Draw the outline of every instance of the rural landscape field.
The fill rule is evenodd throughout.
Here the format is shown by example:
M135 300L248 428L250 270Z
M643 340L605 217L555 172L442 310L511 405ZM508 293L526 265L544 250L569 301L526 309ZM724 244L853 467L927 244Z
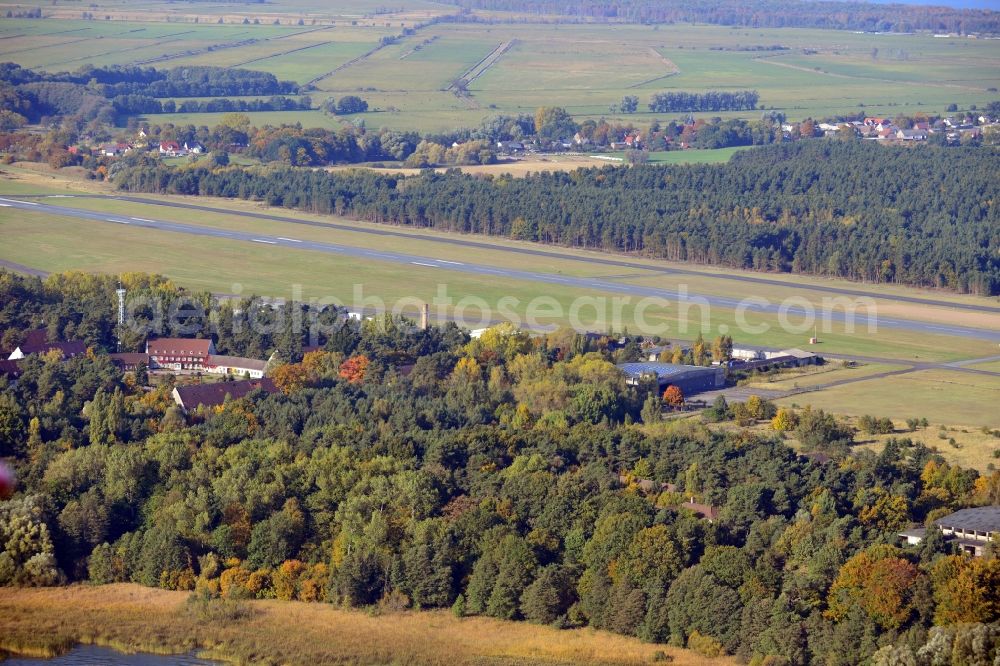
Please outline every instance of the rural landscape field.
M200 2L195 0L0 1L0 660L11 663L274 664L713 664L874 666L1000 663L1000 11L990 3L874 4L851 0L609 0L600 4L526 0Z

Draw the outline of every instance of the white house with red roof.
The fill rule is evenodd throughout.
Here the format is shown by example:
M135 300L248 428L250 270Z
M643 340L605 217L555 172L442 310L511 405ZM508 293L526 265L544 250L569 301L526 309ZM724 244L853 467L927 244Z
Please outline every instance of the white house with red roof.
M175 141L161 141L159 145L159 154L166 156L176 156L185 154L186 151Z

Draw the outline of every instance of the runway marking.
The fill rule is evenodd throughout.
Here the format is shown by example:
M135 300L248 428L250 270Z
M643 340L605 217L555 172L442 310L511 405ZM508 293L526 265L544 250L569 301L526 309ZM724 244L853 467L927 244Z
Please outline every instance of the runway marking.
M278 239L279 240L296 243L302 243L302 241L301 240L283 237L277 237Z
M132 217L131 219L135 221L141 222L152 223L157 223L155 222L157 221L144 218Z
M452 261L446 260L436 260L440 263L442 263L454 265L465 265L461 262Z
M276 244L276 241L261 239L251 239L252 242L262 243L269 244Z
M45 197L48 198L73 198L73 195L49 195Z
M8 198L0 198L0 201L8 202L12 204L19 204L33 206L38 206L39 204L34 202L6 199Z
M115 223L126 224L132 224L129 221L112 218L105 218L106 221Z
M434 264L433 264L416 261L412 261L409 263L416 265L435 268L436 268L440 267Z
M11 207L11 204L5 203L0 203L0 207Z

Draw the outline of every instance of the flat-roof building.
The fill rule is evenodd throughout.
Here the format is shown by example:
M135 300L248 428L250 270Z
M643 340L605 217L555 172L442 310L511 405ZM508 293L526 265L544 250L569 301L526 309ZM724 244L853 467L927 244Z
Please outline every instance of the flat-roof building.
M988 543L996 539L1000 532L1000 506L989 506L964 509L939 519L934 522L944 535L954 537L963 551L976 556L982 555Z
M953 539L963 552L977 557L983 555L989 543L997 541L1000 530L1000 506L986 506L963 509L936 520L934 524L946 538ZM917 528L900 532L899 536L906 540L907 544L914 545L921 543L926 536L926 529Z
M655 379L659 390L664 390L669 386L677 386L684 395L688 395L723 387L725 382L725 370L719 366L707 367L655 362L635 362L618 364L619 369L625 374L627 383L631 385L638 385L645 379Z

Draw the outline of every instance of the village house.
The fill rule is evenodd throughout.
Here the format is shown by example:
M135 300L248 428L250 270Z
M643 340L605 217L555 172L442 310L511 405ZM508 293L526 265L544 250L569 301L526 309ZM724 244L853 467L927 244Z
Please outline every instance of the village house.
M162 141L159 145L159 155L171 157L184 155L187 152L175 141Z
M925 141L928 137L928 132L923 130L899 130L896 134L896 138L905 141Z
M525 148L524 144L518 141L497 141L497 147L501 152L512 153L524 152Z
M632 134L628 135L624 138L624 142L627 147L637 149L641 147L642 143L642 139L641 134L637 134L633 135Z
M127 152L131 148L128 144L120 142L115 143L107 143L102 146L101 151L101 155L109 157L113 157L121 155Z
M198 142L194 141L192 142L185 142L183 146L184 151L186 151L192 154L201 154L205 151L205 147Z

